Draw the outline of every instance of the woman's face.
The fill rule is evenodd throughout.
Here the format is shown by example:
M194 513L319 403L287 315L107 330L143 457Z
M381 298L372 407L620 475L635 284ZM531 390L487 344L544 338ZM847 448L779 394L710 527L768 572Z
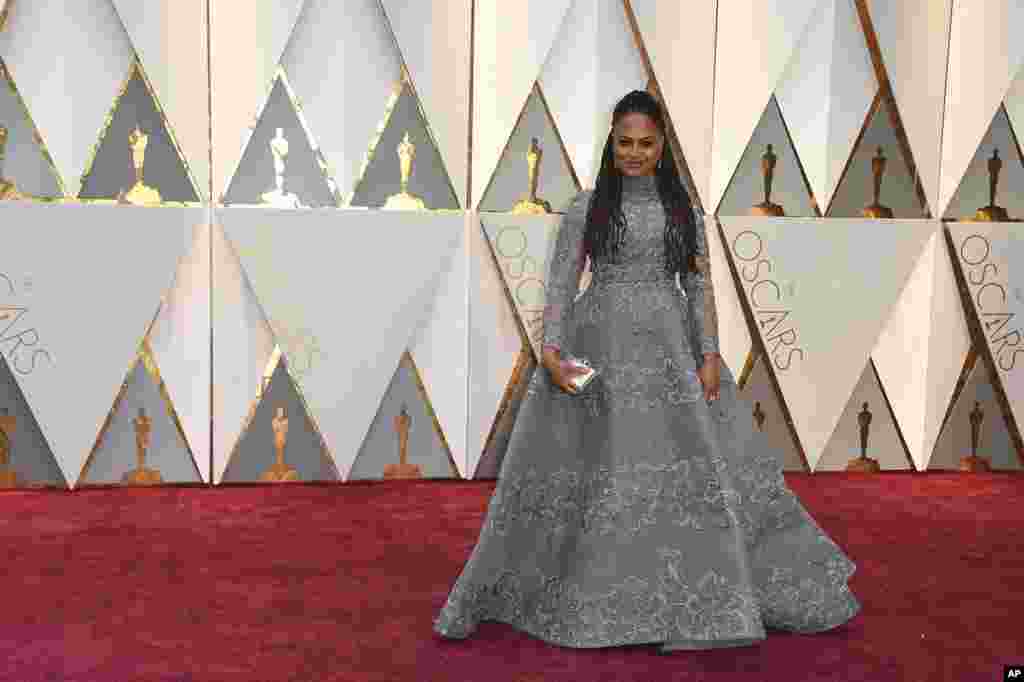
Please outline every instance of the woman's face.
M624 115L614 126L612 131L615 167L624 175L631 176L654 175L658 161L662 155L664 142L663 135L653 120L644 113L635 112Z

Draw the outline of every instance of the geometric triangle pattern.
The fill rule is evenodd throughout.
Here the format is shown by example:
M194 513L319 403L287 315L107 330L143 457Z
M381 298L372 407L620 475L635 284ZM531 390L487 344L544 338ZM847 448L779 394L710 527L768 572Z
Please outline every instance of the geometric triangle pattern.
M768 441L768 449L780 457L780 464L785 471L807 472L807 468L794 438L793 430L787 421L784 405L774 385L767 366L762 356L758 355L754 360L749 376L743 386L740 395L746 404L750 406L750 417L753 421L755 432Z
M428 209L458 209L460 205L440 155L411 86L406 82L389 114L386 125L375 142L366 166L355 189L350 205L354 207L383 208L390 196L402 192L402 153L407 143L412 145L413 156L408 179L408 192L422 199Z
M338 200L332 182L325 176L326 164L316 146L311 134L297 112L294 99L283 71L279 69L277 77L243 154L239 166L231 180L223 200L223 204L258 204L276 201L307 207L338 206ZM279 174L281 182L280 189L276 184ZM283 151L280 160L275 157ZM293 198L290 203L285 197Z
M197 190L178 151L158 105L154 98L139 64L134 62L124 86L115 103L92 160L83 178L79 199L117 199L132 189L140 175L145 184L158 190L162 202L181 203L193 203L199 201ZM136 129L145 135L145 145L136 145L132 143Z
M741 216L749 214L751 207L764 201L766 189L770 189L770 202L782 206L786 216L801 217L813 217L819 215L817 205L810 193L798 155L792 143L776 99L772 95L738 163L736 170L715 213L719 215ZM766 155L775 155L770 187L766 184L762 171Z
M0 475L6 470L15 473L14 487L48 487L67 488L67 483L40 428L23 395L5 357L0 354L0 432L1 445L5 450L5 459L0 459ZM6 282L0 282L0 287L6 286Z
M246 275L279 340L285 335L299 336L329 351L318 356L315 363L296 383L336 465L341 478L345 480L397 366L438 289L448 262L463 238L464 215L427 212L349 210L306 212L279 210L219 209L216 217L233 244ZM342 268L336 267L339 254L353 254Z
M999 106L992 120L955 192L949 200L943 218L954 220L972 219L978 210L991 204L992 170L997 169L994 204L1005 208L1011 220L1024 218L1024 164L1004 106Z
M282 356L273 371L259 403L226 466L221 483L271 481L338 481L338 474L289 374L286 359ZM293 470L293 476L273 477L274 467L279 460L274 438L278 430L284 434L284 447L280 454L284 465L283 470ZM275 425L275 418L282 412L288 423L282 430L280 420Z
M864 368L850 397L823 452L815 464L814 471L844 471L848 463L861 455L863 443L866 457L877 460L882 470L906 470L912 468L895 421L890 410L870 360ZM864 409L870 417L865 431L862 425Z
M184 435L179 426L173 407L166 398L158 372L150 359L141 354L126 377L120 393L75 486L106 484L130 484L132 473L141 469L155 471L158 477L154 477L159 483L195 483L201 480L196 463L188 450ZM140 451L139 428L145 425L138 419L148 417L148 439Z
M977 456L986 458L992 470L1023 470L1024 466L1014 446L997 391L986 362L979 358L970 370L962 390L952 408L928 463L928 470L958 470L961 459L972 454L972 413L980 419L977 429Z
M426 395L422 389L409 355L405 353L382 400L366 438L362 444L350 470L349 480L409 478L461 478L435 423Z
M950 223L949 230L957 263L961 270L970 308L969 313L985 342L985 347L997 373L994 378L998 390L1008 403L1017 430L1024 421L1024 326L1024 281L1021 277L1021 265L1024 261L1024 223L968 223Z
M802 219L719 217L743 286L743 295L751 311L811 469L816 467L885 325L935 227L930 221L875 222L868 220L835 219L824 232L819 221Z
M560 210L568 204L580 189L538 84L534 87L488 186L479 204L479 210L483 212L510 212L517 201L529 196L529 167L528 163L533 141L541 155L536 166L537 200L547 202L552 210Z
M487 441L472 477L476 479L497 479L499 474L504 457L507 451L521 405L527 394L527 390L535 372L546 370L538 365L532 354L524 348L512 376Z
M64 195L63 185L45 145L3 63L0 58L0 126L7 129L6 144L0 143L0 180L6 180L13 183L21 194L37 198L58 198Z
M0 204L0 224L10 227L0 254L0 273L4 273L6 289L0 299L0 350L5 357L68 482L76 480L125 377L126 367L137 353L139 338L151 325L175 273L176 266L191 244L194 225L207 221L205 209L102 206L47 205L17 202Z

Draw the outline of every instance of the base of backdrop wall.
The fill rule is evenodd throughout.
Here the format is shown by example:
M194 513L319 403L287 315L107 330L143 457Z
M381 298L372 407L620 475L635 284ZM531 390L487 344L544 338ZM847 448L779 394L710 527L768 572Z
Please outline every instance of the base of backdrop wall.
M138 680L504 680L761 679L816 680L1000 679L1001 665L1020 661L1024 642L1015 614L1024 611L1024 593L1009 588L1024 581L1024 476L1016 473L785 474L788 483L814 518L859 566L849 585L864 607L852 622L819 636L773 633L757 647L659 655L653 645L601 650L570 650L550 646L500 624L483 624L468 641L447 641L434 636L430 626L476 541L495 483L487 481L412 481L282 485L168 486L70 491L11 490L0 492L0 538L9 584L0 618L0 679L81 681Z

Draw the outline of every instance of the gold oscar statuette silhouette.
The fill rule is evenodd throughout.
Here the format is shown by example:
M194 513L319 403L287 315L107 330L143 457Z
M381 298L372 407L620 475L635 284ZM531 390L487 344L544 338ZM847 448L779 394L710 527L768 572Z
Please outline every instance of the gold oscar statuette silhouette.
M528 194L515 204L511 212L517 215L542 215L551 213L551 208L549 203L537 197L539 170L540 163L543 153L538 144L537 139L533 138L527 155L528 169Z
M7 200L16 200L25 198L25 196L19 192L13 180L8 180L3 176L6 147L9 135L8 129L4 126L0 124L0 201Z
M144 408L139 408L137 417L133 420L136 434L137 467L122 476L122 483L133 485L149 485L162 483L163 479L157 470L145 466L147 451L150 444L152 425L151 419L146 414Z
M775 167L777 162L777 157L773 150L772 144L768 144L765 152L762 156L762 160L761 164L763 177L764 189L764 201L754 206L750 209L750 215L756 216L775 217L783 217L785 214L782 206L771 202L771 193Z
M987 459L983 457L978 456L977 452L980 441L981 429L984 418L984 411L977 400L969 415L969 419L971 430L971 455L961 458L959 465L959 470L965 472L990 472L991 468Z
M12 448L11 444L17 423L17 418L9 414L7 408L0 408L0 488L10 488L19 486L18 479L10 463L11 452Z
M416 146L410 140L408 131L401 142L396 150L400 161L400 192L388 198L383 208L389 210L426 210L425 202L420 198L408 192L408 185L411 174L416 152Z
M873 180L873 202L862 210L862 217L880 219L891 219L895 216L890 208L880 204L880 196L882 180L887 162L887 158L885 157L881 146L879 146L875 156L872 160L871 164Z
M284 462L284 454L289 426L289 421L283 407L278 407L276 414L272 420L272 425L274 436L275 462L261 475L260 480L274 482L299 481L298 471Z
M162 198L158 190L145 184L143 179L146 149L148 145L149 136L137 126L129 136L129 140L135 177L135 183L130 189L122 192L117 201L121 203L143 206L157 205L162 202Z
M758 400L755 404L753 411L753 417L756 425L759 431L763 431L763 426L767 415L762 410L761 404Z
M847 472L877 473L881 470L877 460L867 457L867 448L870 426L872 419L872 414L868 408L868 403L864 402L858 417L860 436L861 453L859 457L850 460L846 468Z
M998 148L994 148L992 157L987 162L989 177L989 194L990 200L988 205L977 210L973 219L976 222L1007 222L1011 221L1005 208L996 205L995 201L999 179L1003 163L1000 157Z
M289 151L289 143L283 135L283 128L277 128L275 137L271 139L269 144L273 158L275 177L275 187L261 195L261 204L277 208L301 208L303 207L296 194L285 192L284 187L285 161Z
M407 457L409 428L411 420L404 404L401 413L394 418L394 426L399 442L399 463L393 463L385 465L383 475L384 479L409 479L422 478L421 468L417 465L409 463Z

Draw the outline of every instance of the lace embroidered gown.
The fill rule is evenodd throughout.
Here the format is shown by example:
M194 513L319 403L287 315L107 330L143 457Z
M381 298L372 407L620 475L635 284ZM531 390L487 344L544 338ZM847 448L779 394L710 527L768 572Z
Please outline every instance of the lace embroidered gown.
M697 213L700 272L683 275L681 288L664 269L664 213L652 177L624 177L622 209L627 221L627 239L616 262L595 262L589 289L574 302L583 265L582 242L590 191L577 194L561 223L548 276L544 343L588 360L600 373L582 395L563 393L539 367L528 388L476 546L434 624L435 632L449 638L468 638L481 621L500 621L553 644L582 648L658 642L663 651L749 645L766 637L766 627L809 634L834 628L856 616L861 606L846 584L856 567L819 527L784 483L779 456L753 427L750 406L738 397L734 376L722 362L720 400L706 403L696 371L704 353L718 351L702 214Z

